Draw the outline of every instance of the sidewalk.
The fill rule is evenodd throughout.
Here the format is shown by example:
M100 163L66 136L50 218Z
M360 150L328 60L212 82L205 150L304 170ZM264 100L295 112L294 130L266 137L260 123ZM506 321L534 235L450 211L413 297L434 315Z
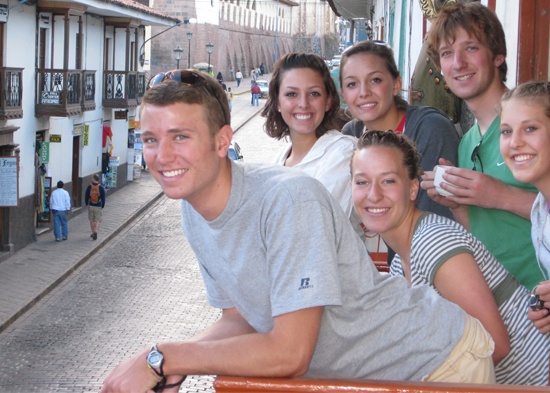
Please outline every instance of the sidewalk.
M68 222L69 236L67 241L56 242L52 231L39 235L38 241L24 248L8 259L0 263L0 333L32 307L42 298L50 292L122 230L132 222L134 218L149 207L163 195L161 188L148 171L142 171L141 178L133 181L113 194L108 195L97 240L93 241L90 237L91 231L86 209ZM266 99L260 101L260 106L251 106L250 77L242 81L239 88L236 82L226 82L227 87L231 87L235 94L231 113L234 132L236 132L263 108ZM270 75L263 75L267 80Z

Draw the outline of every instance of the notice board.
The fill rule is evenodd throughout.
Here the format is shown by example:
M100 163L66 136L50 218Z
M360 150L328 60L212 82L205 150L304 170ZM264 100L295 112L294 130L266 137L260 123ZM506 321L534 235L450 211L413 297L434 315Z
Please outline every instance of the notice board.
M43 203L43 212L38 213L37 220L39 222L50 222L51 218L50 211L51 211L50 206L50 198L52 191L52 177L44 177L43 191L42 189L43 194L41 199L41 203Z
M9 156L0 156L0 207L19 207L19 157Z

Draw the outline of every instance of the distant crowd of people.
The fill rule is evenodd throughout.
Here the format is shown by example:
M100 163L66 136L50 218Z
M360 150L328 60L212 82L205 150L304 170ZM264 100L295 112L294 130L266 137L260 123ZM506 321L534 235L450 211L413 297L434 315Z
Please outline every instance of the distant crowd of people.
M272 164L237 163L226 157L233 136L226 94L214 78L183 70L154 79L143 99L140 114L144 153L151 172L169 198L182 200L182 228L197 257L210 304L223 310L220 320L185 342L162 342L145 349L118 365L106 380L100 393L178 389L187 374L269 377L300 376L549 386L550 360L550 81L530 82L509 90L505 84L507 72L505 33L495 13L478 2L449 4L434 17L428 34L428 52L454 94L464 101L475 117L475 125L461 138L449 116L436 108L411 106L399 96L403 84L390 46L380 41L359 41L342 54L339 75L340 91L352 119L340 131L338 124L340 105L339 92L324 60L314 54L290 53L276 61L262 115L266 118L264 129L269 137L291 141ZM391 250L390 274L378 273L364 244L366 231L378 232Z

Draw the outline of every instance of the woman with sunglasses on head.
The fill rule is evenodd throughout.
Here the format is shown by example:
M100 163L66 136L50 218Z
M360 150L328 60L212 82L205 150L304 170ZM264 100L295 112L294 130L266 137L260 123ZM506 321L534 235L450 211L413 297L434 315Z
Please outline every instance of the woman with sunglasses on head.
M437 165L440 157L444 158L454 163L458 161L459 137L453 124L447 115L438 109L431 107L410 106L399 95L402 85L400 74L395 62L392 49L382 41L360 41L348 49L342 54L339 77L342 95L354 119L344 127L343 133L359 137L365 132L371 130L389 130L406 135L415 142L422 157L422 166L431 170ZM420 190L418 202L420 208L450 218L454 217L449 209L433 201L424 190Z
M320 180L336 199L348 217L352 215L353 208L351 200L350 177L349 165L352 153L355 146L356 138L344 135L336 129L335 121L339 108L339 96L325 61L314 54L296 53L285 54L275 65L269 88L269 97L261 115L267 118L264 128L268 135L279 140L288 136L291 142L276 158L276 164L299 169ZM359 220L354 215L357 234L363 235L363 231L359 226Z
M420 165L420 157L413 142L405 136L385 131L374 131L364 134L359 140L352 161L352 191L355 210L368 229L379 232L385 241L397 253L391 265L390 274L404 276L412 286L429 285L443 297L459 306L470 315L479 320L495 341L495 350L493 354L497 383L509 384L548 385L550 344L550 334L542 335L527 318L529 293L488 251L482 243L455 221L435 214L419 210L416 206L420 175L423 171Z

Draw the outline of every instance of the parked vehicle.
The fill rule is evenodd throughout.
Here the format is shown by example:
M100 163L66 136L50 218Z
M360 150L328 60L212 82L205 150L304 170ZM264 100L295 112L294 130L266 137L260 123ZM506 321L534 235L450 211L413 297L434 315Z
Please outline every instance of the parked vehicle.
M332 60L332 66L335 67L339 67L340 65L341 55L335 55Z
M228 150L228 156L233 160L242 162L243 161L244 161L242 153L240 147L237 142L232 141Z
M269 82L266 80L257 80L257 84L260 88L261 93L260 98L267 98L269 90Z
M333 67L332 62L331 60L325 60L325 62L327 66L330 69L328 70L332 70Z

